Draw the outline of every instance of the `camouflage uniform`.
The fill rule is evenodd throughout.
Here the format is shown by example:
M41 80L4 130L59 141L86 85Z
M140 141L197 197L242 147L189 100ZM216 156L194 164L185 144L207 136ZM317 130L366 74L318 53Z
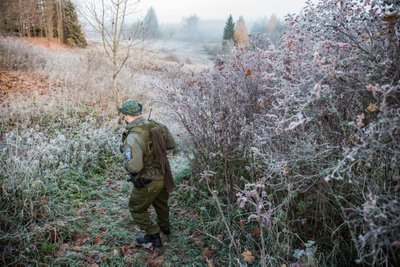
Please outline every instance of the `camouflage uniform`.
M140 188L134 187L131 193L129 201L129 209L134 221L140 228L146 232L146 236L152 236L160 233L160 230L168 234L170 230L168 199L169 195L166 190L164 182L164 177L160 170L154 166L154 157L152 149L152 141L150 135L150 129L153 127L158 127L166 143L166 149L173 149L175 146L175 141L167 127L160 123L152 120L145 120L142 116L127 124L126 130L123 135L121 150L124 154L125 158L123 165L135 181L143 181L143 187ZM136 102L132 102L126 101L120 109L121 113L126 114L131 110L131 115L141 114L142 106ZM148 209L152 204L157 214L157 224L151 221ZM136 110L130 106L136 107L140 106L140 112ZM124 105L129 107L124 110Z

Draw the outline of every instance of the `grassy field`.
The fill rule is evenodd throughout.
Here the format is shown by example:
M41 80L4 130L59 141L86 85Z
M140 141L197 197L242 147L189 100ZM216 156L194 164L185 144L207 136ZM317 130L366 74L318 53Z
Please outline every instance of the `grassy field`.
M119 144L124 125L118 117L109 94L105 88L107 83L105 69L92 67L96 59L94 50L70 50L54 45L50 47L34 46L29 42L13 39L2 39L0 54L1 69L0 73L1 121L0 157L2 163L0 171L1 201L0 263L15 265L32 264L36 265L109 266L148 266L203 265L212 264L212 258L220 253L220 246L200 230L201 221L198 212L199 207L193 193L195 189L188 185L190 169L187 151L183 150L182 134L177 136L179 147L171 156L171 162L178 189L171 197L172 236L168 239L163 237L164 246L161 250L136 245L133 239L142 234L134 225L127 208L127 202L133 184L126 181L126 174L120 164ZM139 85L133 85L124 92L125 97L135 97L147 103L158 102L152 96L156 95L146 77L164 74L158 70L163 68L143 61L142 71L137 71L139 67L131 65L125 72L136 70L139 75ZM153 112L155 118L167 119L168 110L164 110L158 105ZM161 61L169 56L161 55L159 64L179 64L179 62ZM176 133L176 126L172 125L172 131ZM147 95L143 88L150 90Z

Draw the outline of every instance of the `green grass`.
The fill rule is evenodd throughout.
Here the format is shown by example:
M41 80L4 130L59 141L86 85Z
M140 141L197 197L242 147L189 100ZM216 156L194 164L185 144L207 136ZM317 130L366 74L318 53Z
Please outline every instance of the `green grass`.
M60 241L55 243L43 243L39 248L39 259L50 264L82 265L94 263L104 266L113 266L130 264L134 266L145 266L147 261L155 257L154 253L164 256L164 266L188 265L207 266L201 253L207 245L207 239L202 235L196 237L196 232L200 227L200 221L194 217L197 208L193 205L196 201L196 197L193 193L188 203L181 203L182 198L187 194L186 190L179 189L170 199L173 233L169 240L164 239L164 248L160 251L152 251L135 245L134 239L141 234L134 225L127 207L127 203L132 185L125 181L125 176L117 178L113 177L120 167L119 162L115 161L99 173L97 170L83 177L72 170L59 179L58 184L61 194L55 196L54 205L71 205L67 215L69 219L76 218L69 225L59 229ZM74 235L88 235L86 242L74 239ZM101 244L96 241L97 236L102 240ZM129 247L125 252L124 247ZM77 217L78 212L82 213Z
M8 192L15 198L2 203L2 210L12 210L12 203L18 203L21 207L31 202L44 208L45 212L43 217L26 218L26 214L17 213L8 215L10 220L20 220L19 216L25 220L16 227L7 229L9 235L0 239L1 243L18 248L18 253L0 251L0 264L8 264L12 262L23 265L57 265L80 266L95 264L103 266L119 266L124 265L141 266L162 261L165 266L208 266L202 251L219 244L202 232L201 208L207 201L206 194L191 187L191 170L190 159L180 150L170 155L172 168L178 188L170 199L172 234L168 240L163 237L164 248L154 250L136 246L135 238L142 234L134 224L128 210L128 200L133 185L126 181L127 175L121 165L120 158L107 152L83 168L76 168L76 162L64 171L58 171L59 163L47 164L46 175L34 177L29 176L29 180L12 177L1 169L0 174L0 183L5 189L12 180L18 190ZM80 122L74 112L69 112L62 120L54 121L46 115L33 121L39 125L36 130L50 139L61 133L79 143ZM225 250L213 251L213 257L224 257ZM0 223L8 223L4 216ZM0 195L1 199L5 201L5 195Z

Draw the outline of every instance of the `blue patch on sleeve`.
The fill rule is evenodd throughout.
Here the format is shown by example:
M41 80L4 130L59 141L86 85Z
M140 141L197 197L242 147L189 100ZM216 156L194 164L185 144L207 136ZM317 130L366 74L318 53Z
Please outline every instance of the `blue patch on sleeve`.
M127 161L128 159L128 162L131 158L131 150L129 146L125 149L125 150L124 154Z

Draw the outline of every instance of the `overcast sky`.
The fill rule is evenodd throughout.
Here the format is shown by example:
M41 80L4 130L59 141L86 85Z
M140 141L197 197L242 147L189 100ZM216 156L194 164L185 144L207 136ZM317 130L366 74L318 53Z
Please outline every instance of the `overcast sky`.
M298 13L304 5L307 0L141 0L137 10L139 15L143 17L150 6L154 7L158 19L160 23L176 23L181 21L183 17L187 17L194 14L198 16L202 19L219 19L226 20L230 13L236 21L239 16L243 16L245 20L253 20L274 14L282 18L288 13Z

